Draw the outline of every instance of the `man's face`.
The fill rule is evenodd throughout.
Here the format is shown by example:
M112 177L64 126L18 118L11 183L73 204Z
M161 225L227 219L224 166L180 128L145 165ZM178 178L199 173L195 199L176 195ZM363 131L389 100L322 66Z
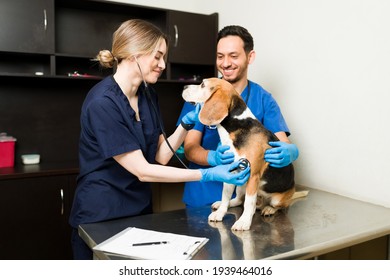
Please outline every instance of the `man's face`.
M219 40L217 47L217 58L216 62L217 68L225 80L233 84L243 79L247 79L247 70L249 62L249 59L244 49L244 43L240 37L236 36L228 36Z

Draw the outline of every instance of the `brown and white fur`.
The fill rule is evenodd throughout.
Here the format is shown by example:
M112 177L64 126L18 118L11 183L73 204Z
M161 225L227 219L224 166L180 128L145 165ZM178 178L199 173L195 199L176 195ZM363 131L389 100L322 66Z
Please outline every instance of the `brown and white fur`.
M184 88L182 96L185 101L193 103L203 103L199 116L200 122L205 125L216 125L222 145L230 145L230 151L234 153L235 159L246 158L251 163L251 173L246 185L236 188L236 197L231 199L236 186L224 183L221 201L215 202L211 207L216 210L209 215L209 221L222 221L229 207L234 207L244 204L244 210L241 216L232 226L232 230L250 230L253 216L257 208L261 210L261 214L265 216L272 215L281 208L286 208L297 198L307 196L307 191L295 192L294 171L292 164L282 168L272 168L264 159L265 150L271 148L267 142L279 140L275 135L264 127L256 118L230 83L224 80L216 78L204 79L200 85L189 85Z

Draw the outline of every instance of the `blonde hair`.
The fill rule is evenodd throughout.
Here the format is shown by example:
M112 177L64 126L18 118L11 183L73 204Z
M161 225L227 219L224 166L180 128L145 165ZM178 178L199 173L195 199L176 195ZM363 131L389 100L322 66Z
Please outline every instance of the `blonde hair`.
M96 58L104 68L113 68L116 63L120 63L124 59L135 56L152 53L160 42L164 39L168 47L168 37L156 26L146 21L138 19L134 19L123 22L113 35L113 39L112 50L101 50Z

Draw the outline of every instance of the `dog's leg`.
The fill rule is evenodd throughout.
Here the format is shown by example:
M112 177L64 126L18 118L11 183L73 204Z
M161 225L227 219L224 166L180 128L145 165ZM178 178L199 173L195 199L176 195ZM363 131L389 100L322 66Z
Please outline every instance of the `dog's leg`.
M244 208L243 214L241 216L234 224L232 227L232 230L249 230L251 225L253 216L256 210L257 198L257 192L259 184L260 179L260 175L254 175L248 180L245 197Z
M234 188L236 189L236 197L230 200L228 208L235 207L242 205L244 201L245 197L246 183L245 185ZM216 201L211 206L213 210L217 210L221 204L221 201Z
M229 208L229 202L232 196L235 186L231 184L227 184L225 183L224 182L221 202L219 203L218 202L213 204L212 207L217 207L219 208L218 209L210 214L208 218L209 221L222 221L222 220L226 213L228 208ZM218 204L220 205L218 206L216 205Z
M230 200L229 207L234 207L239 206L243 204L245 198L246 188L246 183L245 185L236 187L236 197Z
M256 208L257 194L251 194L253 195L246 194L245 199L244 207L244 211L241 217L236 221L232 227L232 230L249 230L251 225L253 216L256 210Z
M284 209L290 206L292 202L296 199L301 198L307 195L307 192L302 192L296 193L294 188L291 189L283 193L273 193L269 195L269 204L262 209L261 214L264 216L268 216L273 215L280 209Z
M264 216L270 216L276 213L279 209L283 209L287 208L292 205L296 202L304 198L308 195L308 191L302 191L296 192L295 191L293 195L290 194L295 190L295 188L285 193L273 195L275 194L273 194L269 196L269 205L265 206L260 213Z

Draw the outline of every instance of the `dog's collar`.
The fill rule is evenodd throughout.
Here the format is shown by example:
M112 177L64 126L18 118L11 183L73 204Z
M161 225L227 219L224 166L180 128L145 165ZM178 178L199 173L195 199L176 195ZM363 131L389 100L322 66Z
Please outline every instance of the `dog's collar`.
M217 126L215 125L208 125L207 127L212 130L218 129L217 128Z

